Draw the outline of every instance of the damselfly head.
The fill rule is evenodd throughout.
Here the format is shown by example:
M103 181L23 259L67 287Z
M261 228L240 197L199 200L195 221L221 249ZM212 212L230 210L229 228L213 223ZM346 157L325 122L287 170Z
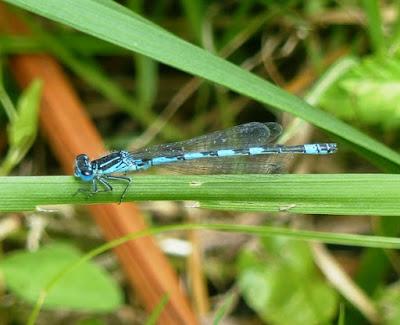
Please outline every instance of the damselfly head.
M85 154L81 154L76 157L75 162L74 174L75 176L80 178L84 181L92 181L94 176L93 173L93 169L90 161L88 156Z

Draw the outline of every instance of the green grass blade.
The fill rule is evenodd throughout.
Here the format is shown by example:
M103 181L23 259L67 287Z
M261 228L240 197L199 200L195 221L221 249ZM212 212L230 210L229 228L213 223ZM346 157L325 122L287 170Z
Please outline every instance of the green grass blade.
M400 155L377 141L337 119L311 106L299 98L288 93L257 76L233 64L199 48L179 38L114 2L106 0L88 0L84 1L60 0L39 1L35 0L5 0L7 2L69 26L109 42L142 54L179 69L204 78L231 89L265 104L272 106L300 117L325 130L342 138L368 152L379 157L387 162L388 168L395 170L400 164Z
M92 56L96 55L100 56L117 55L125 55L129 53L128 51L119 47L84 34L80 34L63 31L58 31L56 32L52 31L54 35L59 41L60 43L65 44L76 53L85 56ZM42 42L32 36L12 35L0 35L0 46L3 54L15 55L18 54L24 54L41 53L49 50Z
M342 302L339 307L339 316L337 322L338 325L345 325L345 306Z
M231 292L225 299L225 300L221 306L216 310L213 321L213 325L218 325L229 312L237 299L237 293L235 292Z
M400 174L374 174L296 175L286 174L284 175L222 175L194 176L188 175L152 176L135 176L132 183L127 192L124 201L161 200L176 200L195 201L194 206L225 208L250 211L284 211L302 213L356 215L400 215ZM71 176L49 176L45 177L0 177L0 211L17 211L34 210L37 206L60 204L91 204L96 203L119 202L121 194L125 188L126 182L111 181L113 192L101 192L89 198L83 193L77 193L79 188L90 189L90 183L85 184ZM218 207L214 204L218 200Z
M169 300L170 296L169 294L164 294L157 305L153 310L146 322L145 325L156 325L162 312L167 304Z
M8 118L11 122L15 120L18 116L17 111L6 90L4 86L3 70L4 66L3 68L4 63L2 58L0 58L0 104L4 110Z
M363 0L362 2L367 18L368 23L367 27L370 38L371 44L374 49L375 53L380 54L386 53L385 39L383 31L383 26L379 6L379 1L375 0Z
M183 0L180 1L182 9L183 9L188 22L189 27L192 31L193 35L195 35L196 42L200 44L202 43L202 27L205 14L205 11L203 7L204 5L203 1Z

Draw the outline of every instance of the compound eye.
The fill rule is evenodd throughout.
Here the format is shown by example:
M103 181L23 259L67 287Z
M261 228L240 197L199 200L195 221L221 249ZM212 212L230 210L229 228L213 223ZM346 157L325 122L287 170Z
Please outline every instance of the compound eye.
M75 176L80 178L84 181L91 181L93 178L93 172L90 160L86 154L81 154L76 157L75 162L75 167L74 172Z
M90 164L89 157L85 154L80 154L76 156L75 160L75 164L78 165L86 165Z

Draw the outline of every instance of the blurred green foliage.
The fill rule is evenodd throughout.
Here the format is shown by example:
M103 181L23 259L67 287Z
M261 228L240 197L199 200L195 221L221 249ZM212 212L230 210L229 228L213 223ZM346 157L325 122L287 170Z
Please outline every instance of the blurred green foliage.
M29 303L35 303L41 293L41 291L53 277L61 271L67 266L77 261L82 255L73 245L55 242L50 245L44 246L34 252L22 251L10 254L0 262L0 269L3 273L5 278L5 282L10 291ZM92 263L84 262L79 267L62 278L48 296L44 305L45 308L55 309L66 308L73 310L97 312L107 312L114 311L122 304L122 294L119 288L111 277L102 269Z
M238 277L238 283L245 299L248 303L260 316L263 320L271 324L307 324L328 323L335 317L338 299L335 290L322 278L313 262L313 258L309 247L306 243L282 238L264 238L260 241L261 247L258 251L243 250L239 256L238 265L239 270Z

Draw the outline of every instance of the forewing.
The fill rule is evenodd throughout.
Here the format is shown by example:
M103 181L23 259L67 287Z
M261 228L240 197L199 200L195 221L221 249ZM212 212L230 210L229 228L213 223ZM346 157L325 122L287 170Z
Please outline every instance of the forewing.
M266 123L252 122L233 127L225 130L218 131L204 135L188 140L179 142L157 145L131 153L137 159L149 159L162 156L169 157L177 155L181 155L188 152L199 152L223 149L241 149L273 143L280 134L282 130L281 126L277 123L271 122Z

